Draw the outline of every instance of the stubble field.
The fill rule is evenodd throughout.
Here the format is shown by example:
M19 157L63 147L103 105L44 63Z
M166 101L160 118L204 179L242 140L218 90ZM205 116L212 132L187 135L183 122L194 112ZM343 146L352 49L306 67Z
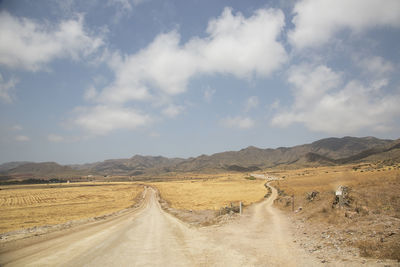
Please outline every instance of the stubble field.
M137 197L143 190L143 186L136 184L120 183L116 184L98 183L79 183L69 185L65 184L61 185L56 185L2 186L0 192L0 233L37 226L50 225L64 223L69 221L100 216L112 213L130 207L134 204Z
M252 203L262 200L267 191L264 185L267 180L252 180L246 179L246 174L222 174L218 175L199 175L196 179L192 180L173 181L153 183L151 184L159 189L161 197L169 203L172 208L183 210L217 210L222 207L229 205L233 203L237 205L241 200L244 205L249 205Z
M143 185L132 183L112 183L93 182L84 183L37 185L2 186L0 192L0 233L40 226L61 224L69 221L102 216L133 206L143 190ZM214 210L229 205L232 201L236 204L241 201L246 205L262 200L266 193L265 180L248 180L244 174L224 174L214 175L186 174L186 176L178 175L172 181L148 183L148 185L156 187L159 191L162 199L166 200L173 208L185 210Z

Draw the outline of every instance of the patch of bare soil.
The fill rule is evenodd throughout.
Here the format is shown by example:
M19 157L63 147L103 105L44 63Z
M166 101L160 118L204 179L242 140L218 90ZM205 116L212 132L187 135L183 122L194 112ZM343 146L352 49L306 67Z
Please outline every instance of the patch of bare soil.
M190 225L195 226L206 226L218 224L222 224L227 222L233 220L239 216L237 212L224 212L212 210L186 210L176 209L172 208L168 202L162 198L158 197L159 202L162 209L167 212Z

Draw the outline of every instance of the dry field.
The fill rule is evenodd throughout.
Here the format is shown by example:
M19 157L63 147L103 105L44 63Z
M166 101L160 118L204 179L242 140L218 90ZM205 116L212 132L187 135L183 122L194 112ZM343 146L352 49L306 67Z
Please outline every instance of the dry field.
M68 221L105 215L132 206L135 202L136 197L142 192L143 187L137 184L121 183L114 184L100 183L73 183L75 184L51 185L39 185L1 186L0 195L0 233L3 233L19 229L37 226L50 225L63 223Z
M316 251L322 246L331 246L335 249L350 247L357 248L362 256L367 256L377 258L388 258L400 260L400 165L385 166L382 162L374 164L367 164L312 168L293 170L271 170L271 172L284 179L273 183L280 191L280 196L276 202L277 206L286 212L305 227L302 231L311 235L309 240L304 242L311 244L313 239L321 243L310 249ZM335 197L335 191L339 185L350 187L348 204L341 208L334 205ZM291 195L294 195L296 213L292 213ZM319 192L314 199L307 198L308 193L313 191Z
M159 189L161 197L168 202L171 207L175 209L188 210L215 210L228 205L232 202L236 204L241 201L246 205L262 200L267 191L264 185L266 180L251 180L245 179L246 175L242 174L232 174L204 175L198 174L194 176L186 174L186 176L196 178L193 180L178 180L174 181L151 183Z

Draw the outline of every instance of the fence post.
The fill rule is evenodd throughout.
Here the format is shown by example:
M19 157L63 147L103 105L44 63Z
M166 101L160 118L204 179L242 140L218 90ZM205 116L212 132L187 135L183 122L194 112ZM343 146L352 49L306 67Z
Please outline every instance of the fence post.
M240 201L239 209L240 211L240 216L242 213L242 202Z

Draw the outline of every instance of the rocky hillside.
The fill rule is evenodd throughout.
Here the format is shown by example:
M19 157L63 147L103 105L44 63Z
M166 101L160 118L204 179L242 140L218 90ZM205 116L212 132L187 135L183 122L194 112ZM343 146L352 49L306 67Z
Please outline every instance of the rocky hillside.
M21 175L41 178L42 177L48 177L52 176L57 177L63 176L78 175L81 173L69 167L58 164L54 162L46 162L38 163L28 162L26 163L18 164L14 164L16 167L5 170L0 173L2 175L10 175L8 176ZM8 165L4 164L0 165L0 169L1 168L5 169Z
M184 161L177 165L176 169L180 171L195 171L219 169L229 169L232 165L244 167L256 167L260 168L273 167L284 165L289 165L300 166L318 164L323 165L336 164L340 164L340 159L354 157L353 161L362 159L357 155L365 151L372 151L379 152L385 149L393 143L393 140L384 140L371 137L358 138L352 137L345 137L343 138L330 138L324 139L308 144L288 148L284 147L273 149L262 149L254 147L250 147L237 151L226 152L214 154L210 156L202 156Z
M400 140L385 140L372 137L357 138L353 137L344 137L342 138L327 138L308 144L291 147L282 147L274 149L263 149L251 146L239 151L231 151L196 157L187 159L145 156L136 155L128 159L112 159L94 163L79 165L62 166L56 163L26 163L13 162L0 165L0 174L5 175L28 174L34 175L77 174L120 175L135 176L145 174L156 174L168 172L187 172L200 171L204 172L225 171L238 171L247 172L265 168L281 166L296 167L343 164L368 160L391 160L400 161Z

